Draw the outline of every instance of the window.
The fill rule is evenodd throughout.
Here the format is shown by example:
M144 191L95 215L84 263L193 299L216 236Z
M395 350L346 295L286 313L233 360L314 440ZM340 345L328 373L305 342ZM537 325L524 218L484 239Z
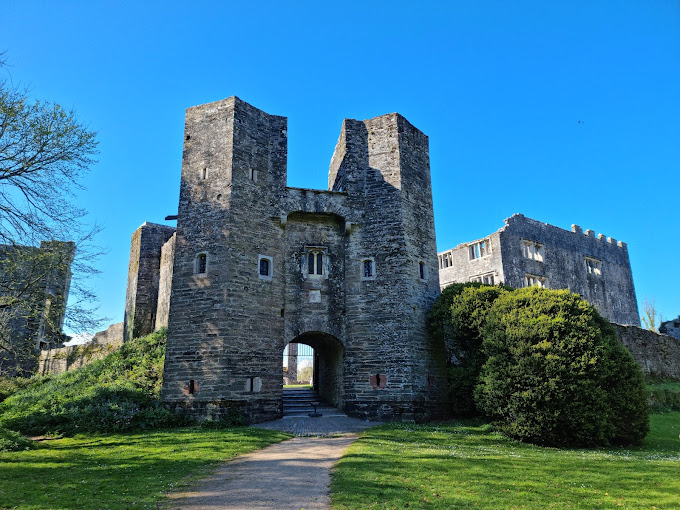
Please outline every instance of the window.
M524 281L526 287L537 286L543 288L548 288L548 279L544 276L537 275L526 273Z
M425 280L427 275L427 272L425 264L423 261L419 261L419 265L418 263L419 269L419 276L421 280Z
M599 276L602 274L602 262L597 259L589 257L585 257L585 262L588 275L589 274L593 274Z
M491 252L491 247L489 239L474 243L468 246L469 254L469 259L472 260L482 258L488 256Z
M495 283L494 274L492 273L476 276L470 278L470 282L476 282L485 284L490 285L494 285Z
M249 177L253 182L257 182L258 171L255 169L251 168L249 173Z
M442 269L450 267L453 265L452 258L452 252L450 251L439 256L439 268Z
M272 257L262 255L258 255L258 277L263 280L271 280L273 273L273 261Z
M524 257L528 259L534 260L540 262L544 262L544 247L542 244L532 241L526 240L522 240L522 252Z
M366 258L362 259L360 268L361 270L361 280L374 280L376 275L375 266L375 262L373 258Z
M327 276L326 274L328 266L328 262L326 254L326 248L318 247L306 247L304 256L302 258L302 266L303 274L314 277Z
M195 263L195 274L207 274L207 254L201 253L196 256Z

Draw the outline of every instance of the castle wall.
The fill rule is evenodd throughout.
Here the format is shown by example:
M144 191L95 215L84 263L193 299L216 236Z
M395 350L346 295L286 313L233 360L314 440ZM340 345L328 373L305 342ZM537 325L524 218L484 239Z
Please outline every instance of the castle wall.
M464 243L438 254L440 285L442 290L447 286L453 283L463 283L471 281L478 281L482 283L497 284L505 280L501 253L500 234L496 232L488 236L469 243ZM490 250L486 255L474 258L477 253L476 245L481 247L480 243L486 243L485 246L490 246Z
M157 307L155 319L155 331L163 328L167 328L169 316L169 310L172 279L176 239L176 234L173 234L166 243L162 246L161 251L159 274L158 292Z
M451 283L458 282L478 281L495 284L502 283L518 289L533 284L555 289L567 289L579 294L598 309L601 314L612 322L640 326L634 286L626 244L600 234L596 237L591 230L584 232L576 225L569 231L516 214L505 220L506 225L497 232L476 241L462 244L452 249L439 253L439 272L443 288ZM491 251L486 248L482 243L490 243ZM493 275L493 282L487 279Z
M525 276L529 274L547 278L546 287L558 289L567 289L579 294L598 309L603 316L612 322L639 326L639 316L627 248L625 244L600 234L597 238L589 229L585 234L576 225L569 231L516 214L506 220L506 227L501 230L501 247L506 284L516 288L525 286ZM534 241L543 245L542 261L528 259L523 252L523 241ZM599 274L589 271L587 265L588 258L599 265Z
M149 334L154 331L155 325L159 291L161 252L163 246L173 234L176 229L168 226L146 222L132 234L128 276L124 322L124 340L127 341L131 339Z
M80 368L104 357L123 345L123 322L111 325L107 330L96 333L91 341L84 344L57 348L49 348L41 351L40 355L38 372L40 375L57 374Z
M619 339L629 350L642 369L646 376L659 379L671 379L680 380L680 341L670 336L643 329L636 326L614 324Z
M7 349L0 349L0 374L9 375L29 375L36 372L41 347L62 343L64 339L62 332L71 278L71 266L75 253L75 244L71 242L50 241L40 243L40 247L0 245L0 300L7 307L0 309L0 334Z

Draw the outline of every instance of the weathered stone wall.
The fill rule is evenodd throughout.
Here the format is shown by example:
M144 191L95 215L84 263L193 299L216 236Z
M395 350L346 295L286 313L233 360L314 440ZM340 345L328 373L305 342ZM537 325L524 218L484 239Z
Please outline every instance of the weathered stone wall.
M601 234L596 237L590 229L583 233L580 227L573 225L569 231L516 214L505 220L506 225L495 233L472 243L466 243L455 248L439 254L440 277L444 286L454 282L466 282L487 274L495 274L494 284L503 283L515 288L526 287L526 275L532 275L546 287L556 289L568 289L579 294L598 309L601 314L612 322L639 326L639 315L627 248L626 244ZM485 240L491 240L492 252L485 257L470 259L469 246ZM523 247L526 242L541 246L541 255L535 258L527 257ZM589 271L586 260L596 261L599 269Z
M60 344L64 339L62 332L71 279L71 266L75 253L75 244L71 242L50 241L40 243L40 247L0 245L0 302L8 306L0 311L0 335L12 342L9 349L0 349L0 374L9 375L30 375L37 370L39 357L41 348Z
M452 249L439 253L439 268L440 286L442 290L447 286L453 283L461 283L492 277L493 281L488 283L497 284L505 280L501 255L500 234L496 232L488 236L469 243L463 243ZM487 256L471 259L470 254L470 246L483 242L492 248Z
M172 234L174 235L162 246L161 251L159 278L159 282L158 299L155 324L155 330L167 327L168 323L170 298L172 281L173 267L176 239L176 234Z
M155 327L158 302L161 261L161 249L176 230L172 227L145 222L132 234L124 322L124 341L152 333Z
M679 317L670 321L666 321L662 323L659 328L659 333L670 336L676 339L680 340L680 315Z
M285 345L292 341L313 346L317 355L315 385L322 396L355 417L416 420L442 414L446 388L443 346L434 346L426 330L425 315L439 291L427 137L396 113L364 121L346 120L331 163L328 191L286 188L286 119L267 114L235 98L187 109L174 267L170 304L163 400L196 415L220 415L234 408L243 409L252 422L281 416L281 356ZM362 266L365 260L372 260L374 273L365 278ZM260 259L268 259L271 272L261 275ZM310 274L310 253L322 268ZM381 385L370 384L381 373ZM205 259L205 271L197 270Z
M111 325L107 330L96 333L91 341L84 344L43 350L40 355L38 374L43 375L56 374L82 367L102 358L122 346L123 342L123 322Z
M647 376L662 379L673 379L680 380L680 341L670 336L657 333L634 326L614 324L616 328L618 337L629 350L640 365Z

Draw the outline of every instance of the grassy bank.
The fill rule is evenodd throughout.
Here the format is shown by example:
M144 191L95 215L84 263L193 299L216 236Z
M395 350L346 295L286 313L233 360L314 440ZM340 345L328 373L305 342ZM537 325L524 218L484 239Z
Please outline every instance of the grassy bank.
M631 508L663 509L680 507L680 412L651 415L652 430L641 447L629 449L567 449L545 448L512 441L493 431L489 425L473 422L433 425L390 424L367 431L346 453L337 466L332 476L331 495L334 509L440 509L463 508L499 509Z
M243 427L223 430L207 430L199 428L168 429L153 432L84 436L44 441L39 449L9 453L0 453L0 508L33 509L153 509L169 490L191 477L206 476L211 466L220 461L260 448L289 437L283 433Z

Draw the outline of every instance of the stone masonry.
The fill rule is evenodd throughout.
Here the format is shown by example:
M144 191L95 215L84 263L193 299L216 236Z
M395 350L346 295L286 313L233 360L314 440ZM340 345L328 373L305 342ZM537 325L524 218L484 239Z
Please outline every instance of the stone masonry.
M126 313L126 337L151 329L153 313L158 326L167 314L168 338L162 400L190 415L218 417L240 408L252 422L268 420L282 416L282 353L288 342L307 344L316 350L315 384L322 397L351 416L363 418L416 420L444 416L446 387L443 347L433 345L426 328L426 314L439 292L427 137L397 113L362 121L345 119L330 165L328 191L286 187L287 118L270 115L234 97L187 110L177 230L145 223L133 236ZM174 250L173 272L165 263L171 256L169 250ZM168 313L163 303L171 280ZM154 289L161 288L161 296L153 302Z
M626 243L601 234L596 237L591 229L584 231L576 225L569 231L528 218L519 213L505 220L505 226L496 232L481 239L463 244L438 254L440 284L442 289L452 283L474 281L493 284L501 283L516 288L534 285L556 289L567 289L579 294L598 309L605 318L615 323L639 326L639 315Z
M145 222L132 234L124 322L124 341L151 333L155 329L161 277L164 276L164 289L168 288L167 277L168 256L163 259L167 263L161 276L161 264L163 246L173 235L176 230L172 227ZM167 297L167 292L161 298L162 303ZM166 311L163 316L168 316Z
M680 315L678 318L668 321L662 322L659 328L659 333L670 336L680 341Z

